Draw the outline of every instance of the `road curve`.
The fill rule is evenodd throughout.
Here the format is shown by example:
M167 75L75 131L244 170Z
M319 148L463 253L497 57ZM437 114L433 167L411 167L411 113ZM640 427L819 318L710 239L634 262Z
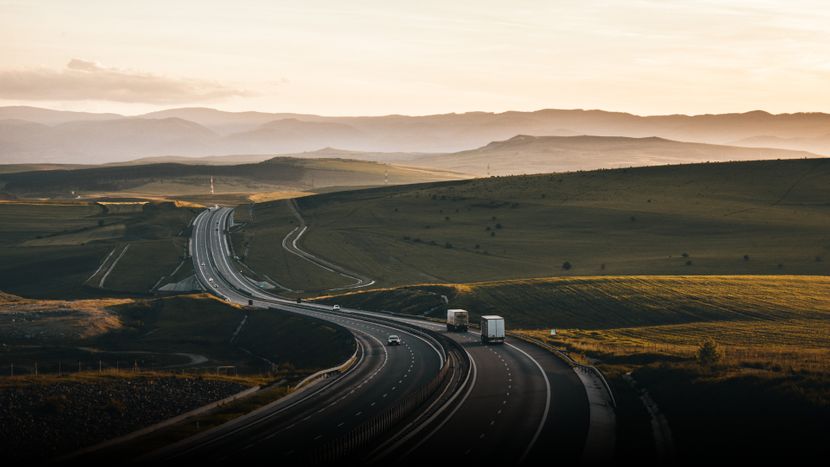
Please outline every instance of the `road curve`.
M345 433L424 386L436 376L444 361L442 350L429 340L407 330L407 326L379 323L322 310L304 308L283 300L278 301L256 289L237 269L231 259L226 230L231 210L220 208L204 211L194 220L191 249L197 278L207 290L234 303L247 304L250 296L256 298L256 306L268 307L277 312L292 312L332 322L349 329L355 336L360 356L357 363L343 376L311 387L284 403L277 403L237 422L225 425L206 434L162 450L147 458L155 460L189 459L220 460L226 458L237 460L279 459L301 463L305 455L317 446ZM388 347L385 340L391 333L400 335L404 343L398 347Z
M364 354L360 369L336 382L332 392L347 392L350 397L341 400L319 418L309 406L320 407L312 403L272 417L273 422L243 427L228 441L214 441L210 451L200 447L200 453L229 452L238 457L293 454L297 446L312 446L355 425L356 419L381 411L381 403L397 390L399 394L414 391L435 375L443 362L440 349L403 328L396 328L395 323L441 332L462 345L473 364L469 383L450 408L417 436L406 437L373 453L374 461L393 460L406 464L422 464L434 461L437 452L443 462L510 463L535 463L554 459L574 464L580 460L588 428L589 408L584 387L569 366L550 353L525 342L509 338L504 346L483 346L475 333L447 333L443 325L422 320L346 308L346 315L333 315L325 306L317 304L296 304L268 293L243 276L231 261L226 230L231 208L216 208L201 213L194 223L192 251L197 277L207 288L231 301L245 304L250 297L257 306L267 306L335 322L350 329L361 344ZM381 341L390 333L402 335L407 346L388 350ZM360 384L361 375L365 376L376 372L370 384Z
M282 246L286 251L311 263L324 270L338 274L354 281L354 283L340 287L322 290L321 292L332 292L349 290L363 288L373 285L376 281L359 273L349 270L339 265L326 260L302 249L298 244L301 239L308 231L308 226L302 216L294 199L290 199L285 201L299 222L299 226L290 231L282 240Z

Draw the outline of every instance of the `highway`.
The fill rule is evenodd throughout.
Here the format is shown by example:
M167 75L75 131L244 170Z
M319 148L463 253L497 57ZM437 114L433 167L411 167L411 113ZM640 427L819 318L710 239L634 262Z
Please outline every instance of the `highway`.
M435 378L448 358L440 343L416 329L436 331L460 344L470 363L452 399L415 421L397 436L380 443L362 460L381 461L393 460L407 464L433 463L438 452L442 462L533 463L551 460L574 463L580 460L588 429L589 411L585 389L571 368L552 354L533 345L510 338L502 346L483 346L475 333L447 333L443 324L349 308L334 314L329 307L317 304L297 304L268 293L243 275L233 261L227 231L233 209L215 208L202 212L194 222L190 248L198 279L208 290L232 302L272 308L277 312L290 312L330 321L347 328L356 336L358 361L344 376L318 384L297 395L198 438L180 443L158 454L158 458L249 459L275 459L301 461L303 452L336 438L416 392ZM385 341L389 334L401 335L404 346L387 348Z

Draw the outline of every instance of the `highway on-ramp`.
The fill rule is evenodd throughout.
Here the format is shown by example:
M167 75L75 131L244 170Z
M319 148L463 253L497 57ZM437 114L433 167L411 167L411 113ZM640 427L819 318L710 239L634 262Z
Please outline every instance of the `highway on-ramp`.
M222 458L279 459L291 463L291 457L343 434L419 390L435 378L447 357L439 343L415 329L439 332L461 345L470 363L463 385L454 396L417 426L408 426L387 442L376 441L377 448L366 455L367 462L392 460L409 464L433 463L438 452L441 462L511 463L535 463L548 460L573 463L580 460L588 429L589 411L586 393L577 376L567 364L542 348L510 338L501 346L483 346L475 333L448 333L439 323L348 308L334 314L329 307L317 304L298 304L271 294L243 275L232 258L228 234L233 209L216 207L202 212L194 222L190 248L198 280L215 294L236 303L260 306L330 321L349 329L356 337L358 361L347 373L330 383L323 383L272 407L164 451L165 458L183 456L218 460ZM384 342L389 334L402 335L404 346L389 348Z

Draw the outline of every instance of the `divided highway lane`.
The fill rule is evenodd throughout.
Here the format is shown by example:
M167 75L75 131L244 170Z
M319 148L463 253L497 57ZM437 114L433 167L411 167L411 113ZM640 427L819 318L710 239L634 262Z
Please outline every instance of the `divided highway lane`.
M231 211L227 209L214 209L201 213L194 222L191 249L198 280L213 292L233 302L247 304L249 297L238 290L243 290L256 298L256 306L268 306L337 323L353 332L361 348L361 358L351 371L321 391L314 390L308 398L288 408L277 405L239 424L232 424L188 445L180 446L169 456L216 460L226 457L234 459L275 459L300 461L306 452L368 420L428 383L438 373L444 359L441 349L431 342L392 324L381 324L354 317L297 307L287 301L276 301L269 295L250 289L251 285L233 266L224 230ZM386 347L386 339L390 333L402 336L403 345L399 347Z
M549 352L529 343L508 337L504 345L487 346L480 344L480 335L473 331L465 333L447 333L445 325L413 318L350 309L351 313L380 316L444 333L461 344L471 357L476 369L475 381L468 395L445 424L428 436L402 447L390 455L403 463L420 464L429 463L434 452L442 452L442 459L452 462L481 464L504 463L516 464L522 459L526 465L556 460L566 464L578 464L582 458L590 414L586 392L579 378L567 364Z

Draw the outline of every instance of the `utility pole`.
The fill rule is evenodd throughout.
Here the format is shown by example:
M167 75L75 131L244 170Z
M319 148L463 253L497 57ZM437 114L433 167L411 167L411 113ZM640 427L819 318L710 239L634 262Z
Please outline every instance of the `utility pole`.
M35 361L34 366L34 373L36 377L38 374L38 365L37 361Z
M99 375L102 371L102 362L103 361L99 360Z
M62 362L60 361L59 360L58 376L61 376L62 372Z
M384 174L384 185L388 185L388 169L385 169Z
M14 365L15 364L11 363L11 375L13 378L14 374Z
M215 194L214 185L214 178L215 177L211 176L210 181L210 193L211 195Z

